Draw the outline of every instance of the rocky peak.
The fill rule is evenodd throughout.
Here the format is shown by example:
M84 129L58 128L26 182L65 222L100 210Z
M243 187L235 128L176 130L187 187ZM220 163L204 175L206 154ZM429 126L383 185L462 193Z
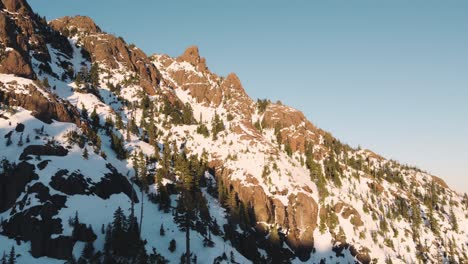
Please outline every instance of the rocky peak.
M208 70L208 69L206 65L206 59L201 57L200 58L199 50L197 46L189 46L182 55L177 58L177 61L181 62L184 61L189 63L195 67L200 71L204 72Z
M224 85L227 87L230 87L236 90L241 90L243 91L244 89L239 78L238 77L235 73L230 73L226 78L224 81Z
M78 30L90 33L101 33L102 31L95 23L92 18L85 16L77 16L71 17L68 16L60 18L54 20L50 22L51 26L55 29L63 32L64 29L76 28Z
M21 13L30 13L33 11L32 10L28 3L24 0L2 0L1 4L0 2L0 7L2 7L6 9L10 12Z

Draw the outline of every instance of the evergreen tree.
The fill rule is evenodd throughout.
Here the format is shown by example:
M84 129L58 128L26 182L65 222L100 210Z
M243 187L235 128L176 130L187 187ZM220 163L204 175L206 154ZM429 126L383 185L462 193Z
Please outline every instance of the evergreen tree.
M7 257L5 251L3 253L2 259L0 261L1 264L7 264Z
M94 246L92 241L86 243L84 248L83 249L82 255L81 255L83 258L90 259L94 256L95 251Z
M6 146L10 146L12 143L11 136L9 136L7 137Z
M450 209L450 222L452 226L452 229L456 232L458 232L458 224L457 219L452 207Z
M122 117L121 117L120 113L117 113L116 117L116 121L115 124L117 129L123 129L124 124L123 123Z
M7 263L10 264L15 264L16 262L16 255L14 246L12 246L12 247L9 254L8 261Z
M48 78L44 78L42 83L44 88L45 88L49 89L50 87L49 81Z
M98 128L100 125L100 118L96 111L96 106L93 110L93 111L90 116L91 120L91 124L94 128Z
M24 142L23 144L23 133L21 133L18 143L18 146L21 146L19 147L23 146Z
M276 225L274 225L270 230L269 240L271 244L277 247L279 247L281 244L281 239L279 235L278 229Z
M287 142L285 144L284 149L287 155L290 157L292 156L292 148L291 148L289 140L287 140Z
M86 146L85 145L83 152L82 157L87 160L89 157L88 151Z
M160 229L160 236L165 236L165 230L163 224L161 224Z
M112 118L111 116L107 116L105 120L105 124L104 125L105 129L112 129L114 127L114 123Z
M94 63L91 67L89 75L90 75L90 82L93 87L96 88L99 86L99 68L97 64L98 63Z
M82 107L81 114L81 115L85 120L88 119L88 112L85 106L83 105L85 104L81 104L81 109Z
M112 247L114 251L119 252L123 251L124 250L125 242L125 234L124 236L125 228L126 218L121 207L118 207L116 211L114 213L114 219L112 225L112 240L113 242Z
M216 112L215 115L212 121L212 128L213 140L216 140L217 138L218 133L225 130L225 126L219 115Z
M173 238L170 242L168 249L170 252L174 252L176 249L176 242Z

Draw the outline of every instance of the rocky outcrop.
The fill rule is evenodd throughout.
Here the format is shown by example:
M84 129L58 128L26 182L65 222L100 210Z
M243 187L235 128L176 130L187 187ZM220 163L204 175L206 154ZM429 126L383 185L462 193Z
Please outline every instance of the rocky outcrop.
M33 85L29 85L29 94L21 93L16 93L13 91L6 91L0 90L0 102L13 106L19 106L31 111L34 116L45 123L51 124L55 120L63 122L68 122L75 123L77 126L81 126L80 113L70 103L59 99L50 94L48 98Z
M218 168L216 172L218 179L235 192L240 200L250 208L252 208L257 223L261 223L276 224L287 234L286 241L291 248L295 250L297 255L304 260L308 259L313 248L314 242L313 233L317 225L318 213L318 205L316 201L306 193L290 194L288 197L288 203L286 206L280 201L267 195L263 189L253 177L246 177L250 184L236 180L232 181L229 177L231 171ZM258 224L257 228L264 232L268 231L262 224ZM216 162L212 162L210 165L216 164Z
M83 175L79 172L74 172L70 174L68 170L65 169L57 171L55 175L51 177L51 180L49 184L52 188L68 195L77 195L75 194L83 195L87 195L91 194L90 188L90 184L91 180Z
M6 9L10 12L19 13L23 14L26 13L32 13L32 10L28 3L24 0L2 0L2 3L5 9Z
M102 31L99 26L97 26L93 20L89 17L85 16L77 16L71 17L67 16L59 19L56 19L50 22L50 26L55 29L62 32L66 29L69 31L74 28L87 34L92 34L101 33ZM69 34L64 34L67 35Z
M341 216L345 219L350 219L351 224L352 224L357 227L361 226L365 225L364 224L358 211L352 206L348 204L346 204L342 202L337 202L333 208L336 214L342 213L341 214Z
M29 49L27 39L24 35L16 33L23 31L15 23L15 21L6 14L0 11L0 41L4 47L10 47L11 49L6 52L0 62L0 73L13 74L21 77L30 78L34 78L35 75L32 69L28 51ZM14 1L5 1L12 5ZM9 7L13 9L13 6Z
M58 50L69 57L72 55L73 50L68 40L62 35L48 27L45 20L34 13L25 0L3 0L3 5L8 12L0 11L0 44L4 53L0 58L0 73L10 74L31 79L36 79L36 74L32 68L31 55L36 59L38 63L39 71L45 72L53 76L58 77L52 72L50 64L51 60L48 48L46 44L50 44L54 48Z
M136 193L133 189L127 178L121 174L111 165L107 163L107 168L111 171L103 176L99 182L95 183L92 179L83 175L79 170L71 173L68 170L64 169L57 171L54 176L52 176L49 185L56 190L69 195L95 195L103 199L108 199L111 195L123 193L127 195L129 199L137 203L139 202Z
M97 183L91 188L92 192L98 196L103 199L108 199L111 195L115 194L122 193L126 194L130 200L132 200L136 203L140 202L139 201L135 192L132 186L126 177L119 173L115 167L114 168L109 162L106 166L110 172L106 174L101 180L101 181Z
M0 174L0 212L3 212L7 210L12 207L15 202L18 198L25 190L26 185L33 180L38 179L38 175L34 171L34 166L26 162L22 162L17 165L13 165L9 166L3 168L4 172Z
M127 45L123 39L103 32L100 29L89 17L77 16L73 17L65 17L51 21L50 26L57 31L68 34L73 28L77 29L80 39L80 43L85 50L90 54L92 62L97 62L107 66L111 69L119 69L120 65L124 65L129 70L137 74L138 84L145 89L148 94L155 95L161 79L161 74L143 51L131 45Z
M305 152L305 147L307 142L311 142L317 145L319 145L321 130L317 129L311 122L307 120L303 113L293 108L282 105L283 104L270 103L266 108L261 123L264 128L279 128L282 140L282 143L289 143L293 152L296 151Z
M199 50L197 46L189 46L182 55L177 58L178 63L179 62L183 62L184 61L189 63L197 69L198 71L203 72L207 72L208 68L206 64L206 59L201 57L200 58Z
M69 237L62 236L52 239L51 235L61 233L63 229L62 224L60 219L54 218L60 210L65 207L66 197L59 195L50 195L49 188L40 183L36 183L28 189L23 199L13 207L12 216L3 225L3 234L11 238L31 242L31 255L35 257L41 257L46 256L61 259L69 259L75 242ZM39 204L26 208L24 207L31 203L32 196L39 200ZM16 212L17 208L22 211Z
M61 146L60 146L48 144L46 145L30 145L25 148L20 156L20 160L25 160L28 155L43 156L65 156L68 154L68 150Z

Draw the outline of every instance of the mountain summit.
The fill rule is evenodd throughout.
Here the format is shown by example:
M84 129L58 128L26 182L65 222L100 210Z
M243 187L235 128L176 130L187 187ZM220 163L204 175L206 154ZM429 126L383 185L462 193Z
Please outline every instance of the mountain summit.
M420 169L389 160L369 150L354 149L313 124L298 110L267 99L254 101L249 97L237 75L220 76L210 71L195 45L176 58L161 54L147 55L136 46L101 30L91 18L81 16L61 18L48 22L34 13L25 1L3 0L0 9L0 135L3 140L0 167L0 254L19 263L329 263L464 263L468 261L468 197L451 190L443 180Z

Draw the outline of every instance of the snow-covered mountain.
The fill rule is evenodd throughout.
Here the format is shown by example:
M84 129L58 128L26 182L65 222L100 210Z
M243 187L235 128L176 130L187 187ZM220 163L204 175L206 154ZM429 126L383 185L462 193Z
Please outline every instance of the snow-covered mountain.
M66 17L48 22L33 12L25 0L1 0L0 5L0 135L3 140L0 156L0 251L8 259L13 247L17 263L183 263L188 232L193 262L204 263L355 263L464 263L468 261L468 197L449 188L443 180L419 169L386 159L368 150L354 149L309 122L300 111L268 100L251 100L235 73L224 77L212 73L196 47L190 47L178 58L157 54L150 56L123 39L103 32L89 17Z

